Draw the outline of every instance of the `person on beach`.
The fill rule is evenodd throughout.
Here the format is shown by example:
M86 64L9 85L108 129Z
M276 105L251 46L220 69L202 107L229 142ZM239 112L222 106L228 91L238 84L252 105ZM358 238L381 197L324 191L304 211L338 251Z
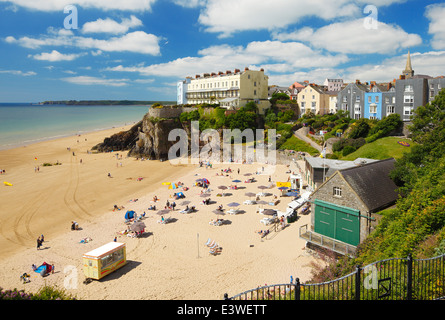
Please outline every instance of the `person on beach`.
M40 250L41 244L42 246L42 242L39 236L37 239L37 250Z

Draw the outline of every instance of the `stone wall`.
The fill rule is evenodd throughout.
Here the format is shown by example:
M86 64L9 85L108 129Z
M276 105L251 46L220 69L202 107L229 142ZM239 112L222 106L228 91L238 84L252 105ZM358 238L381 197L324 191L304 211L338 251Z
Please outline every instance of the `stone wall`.
M316 199L328 202L337 205L359 210L361 216L368 216L367 209L354 191L338 173L332 176L323 186L315 191L311 197L312 201ZM370 226L370 220L364 217L361 217L360 222L360 243L364 240L375 226L375 221ZM341 197L333 195L333 187L338 187L342 189L342 195ZM311 225L314 226L314 216L312 213L311 220Z

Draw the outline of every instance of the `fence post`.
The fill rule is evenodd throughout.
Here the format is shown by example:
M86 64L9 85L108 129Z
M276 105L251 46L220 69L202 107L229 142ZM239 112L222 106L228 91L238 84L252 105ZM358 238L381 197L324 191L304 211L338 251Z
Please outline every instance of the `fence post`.
M300 297L301 287L299 278L296 278L295 283L295 300L300 300Z
M355 284L355 300L360 300L360 296L361 278L361 268L358 264L356 267Z
M408 261L407 266L407 300L412 300L412 289L413 271L413 261L412 256L413 255L409 254L407 260Z

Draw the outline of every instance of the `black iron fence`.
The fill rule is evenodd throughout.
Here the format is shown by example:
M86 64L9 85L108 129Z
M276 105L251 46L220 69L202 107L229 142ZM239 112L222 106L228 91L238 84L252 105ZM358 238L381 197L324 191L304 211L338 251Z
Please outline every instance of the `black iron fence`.
M434 300L445 299L445 269L444 260L445 254L431 259L412 259L411 255L406 258L393 258L379 261L363 267L357 266L354 272L340 278L327 282L314 284L310 283L301 284L298 278L293 283L269 285L246 291L230 298L226 293L223 299L238 300Z

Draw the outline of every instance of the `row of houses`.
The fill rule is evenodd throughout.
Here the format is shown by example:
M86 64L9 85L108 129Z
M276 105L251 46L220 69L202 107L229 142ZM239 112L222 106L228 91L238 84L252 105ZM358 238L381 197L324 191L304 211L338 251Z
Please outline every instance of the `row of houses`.
M411 63L410 53L408 52L406 66L399 78L385 83L378 83L374 81L364 82L357 80L351 83L344 83L342 79L326 79L323 84L317 84L307 81L295 82L287 88L268 84L269 77L264 73L264 69L256 70L240 69L208 73L187 78L177 83L177 105L210 103L209 104L217 103L222 107L229 109L236 109L242 107L251 100L258 105L259 111L262 115L270 106L270 99L274 93L285 93L296 103L298 116L308 113L322 115L337 112L341 110L348 112L351 118L356 119L364 118L373 119L380 119L393 113L400 114L402 121L409 121L415 109L428 103L445 87L445 76L433 77L426 75L415 75Z
M243 71L237 68L233 71L205 73L202 75L195 75L194 78L188 77L184 80L177 83L177 105L183 105L188 104L193 105L206 103L210 104L219 103L220 106L229 109L236 109L245 106L248 102L252 101L256 103L261 114L264 114L266 109L270 108L270 103L268 98L268 76L264 74L264 69L256 70L251 70L246 67Z
M286 93L291 99L296 101L299 106L300 116L309 112L321 115L337 112L341 110L348 112L351 118L356 119L364 118L373 119L380 119L394 113L399 114L404 121L408 121L416 108L432 101L435 97L445 86L445 76L433 77L426 75L415 75L411 62L410 52L408 54L406 65L399 78L385 83L378 83L374 81L364 82L357 80L352 83L344 83L342 79L328 79L321 85L307 81L297 82L288 87L272 87L269 94L276 92Z

